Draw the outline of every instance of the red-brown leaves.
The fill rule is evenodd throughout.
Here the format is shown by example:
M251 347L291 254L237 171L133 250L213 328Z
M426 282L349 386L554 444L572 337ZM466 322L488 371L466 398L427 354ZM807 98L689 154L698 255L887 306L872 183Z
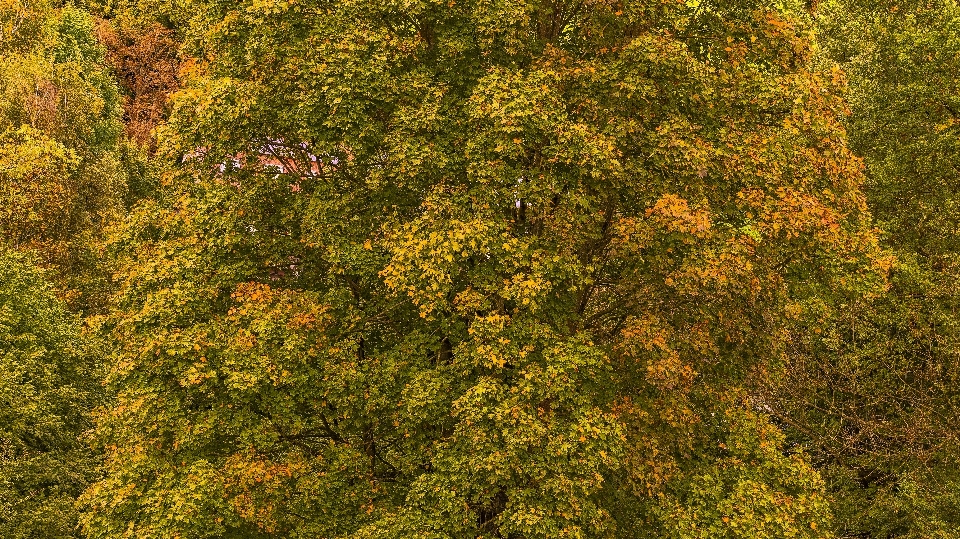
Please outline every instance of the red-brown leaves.
M98 28L99 39L108 49L107 59L127 94L124 104L124 119L127 135L140 144L153 149L157 146L152 132L165 118L168 112L167 100L180 86L178 74L180 65L178 50L179 45L173 30L167 29L155 23L144 28L124 29L117 30L104 21Z

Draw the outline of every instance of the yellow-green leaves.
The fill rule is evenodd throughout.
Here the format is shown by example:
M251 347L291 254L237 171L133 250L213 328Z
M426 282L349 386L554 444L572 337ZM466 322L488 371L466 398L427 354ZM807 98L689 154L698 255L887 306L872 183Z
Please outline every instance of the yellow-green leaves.
M187 44L197 58L161 141L170 159L163 192L135 210L112 244L121 265L116 309L110 318L118 350L112 384L120 393L115 411L103 415L99 435L111 449L105 480L89 495L92 537L142 536L555 538L697 536L691 529L759 515L754 535L808 537L826 518L821 482L801 457L785 457L776 431L760 412L743 404L744 390L785 362L785 312L818 286L830 286L842 266L868 271L873 244L859 189L862 171L844 145L837 88L810 65L809 18L799 9L753 3L466 1L229 2L194 0ZM142 511L141 506L171 507L185 491L200 497L181 521ZM727 454L716 443L760 438L765 446ZM224 478L189 471L211 467L226 470ZM720 478L699 491L696 477ZM731 514L704 513L721 503Z
M107 225L118 218L126 188L126 178L120 160L119 97L115 83L103 65L103 52L93 35L91 16L73 7L57 9L42 1L28 4L12 23L22 32L31 23L25 17L37 17L43 23L43 31L18 36L16 48L8 51L0 45L0 214L0 242L7 248L36 251L42 264L57 269L57 280L74 304L89 307L103 301L102 273L92 254ZM6 13L10 6L0 6L0 13Z
M58 539L76 538L77 515L75 500L96 473L96 460L80 437L90 426L89 411L98 404L100 393L98 381L100 358L93 344L82 332L79 319L68 314L30 258L0 249L0 410L0 509L4 513L0 523L0 535L14 539L43 536Z
M783 435L762 417L750 410L733 409L712 420L722 424L729 434L719 441L715 459L707 459L702 469L690 471L680 495L666 495L662 510L668 536L680 539L735 538L831 538L828 499L822 491L824 486L818 475L802 456L783 454Z

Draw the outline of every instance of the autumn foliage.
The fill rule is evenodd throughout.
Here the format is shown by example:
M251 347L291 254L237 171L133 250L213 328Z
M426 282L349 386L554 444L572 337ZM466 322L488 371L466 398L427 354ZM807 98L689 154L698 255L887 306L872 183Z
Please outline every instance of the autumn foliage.
M36 46L0 44L0 68L19 74L0 86L0 231L10 257L0 292L28 277L35 297L48 298L47 276L87 319L81 339L78 318L57 314L66 334L45 353L88 393L71 394L68 409L93 426L57 446L1 456L11 462L80 454L90 470L58 494L9 480L33 499L77 502L56 515L74 537L113 538L707 538L950 537L955 502L954 363L953 267L948 215L952 170L932 165L953 141L948 75L910 71L915 56L952 49L950 11L917 6L735 0L523 0L483 1L141 0L62 7L0 12ZM868 51L902 52L901 64L845 48L842 37L852 27ZM0 316L0 340L18 350L35 335L25 324L6 331ZM929 98L915 116L898 100L920 86ZM68 286L90 273L68 253L82 253L99 275L96 286ZM904 44L924 24L943 42ZM912 87L883 70L892 67L914 74ZM7 361L37 369L33 356L13 354ZM890 142L904 133L921 133L911 145ZM47 275L28 268L32 259L53 269ZM12 393L33 382L12 377Z
M862 166L844 144L840 72L811 67L810 24L803 12L759 6L698 8L675 3L561 5L515 4L512 12L482 3L390 5L345 2L334 8L302 4L196 5L186 43L198 60L175 104L163 151L184 165L170 172L161 198L141 205L112 242L121 262L117 307L110 322L119 350L109 379L118 402L98 416L107 450L107 477L86 494L88 531L105 538L133 529L139 537L227 535L488 537L639 536L664 532L690 538L709 528L718 535L820 536L830 527L824 485L801 453L786 451L782 436L751 399L751 389L786 362L787 313L821 290L880 282L884 265L860 190ZM266 143L324 161L317 173L278 172L253 158Z
M107 48L106 60L116 75L125 95L123 106L126 135L137 143L149 148L156 148L153 131L167 116L169 98L179 87L179 72L178 43L173 31L156 23L143 27L129 23L118 28L104 21L97 29L98 38Z

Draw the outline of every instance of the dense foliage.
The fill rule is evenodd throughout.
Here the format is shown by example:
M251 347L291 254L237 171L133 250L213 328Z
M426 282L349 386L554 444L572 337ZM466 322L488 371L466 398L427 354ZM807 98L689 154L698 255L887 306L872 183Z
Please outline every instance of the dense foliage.
M100 401L96 348L83 336L78 318L67 312L41 274L31 266L31 260L21 255L3 252L0 258L0 413L0 536L13 539L44 538L56 539L73 537L77 522L75 500L95 475L98 458L78 438L90 425L87 411Z
M109 445L107 478L88 493L89 529L97 536L249 536L253 534L466 537L645 536L651 533L820 536L828 517L818 478L801 455L781 453L779 436L749 404L748 385L782 360L781 334L786 310L806 295L852 273L868 280L873 243L864 218L859 165L843 144L836 73L810 69L809 23L801 11L757 6L589 5L518 4L510 15L487 3L310 6L197 3L185 37L197 61L168 126L165 151L179 161L159 198L137 207L111 244L122 260L116 309L111 320L119 351L110 380L120 397L100 418L101 434Z
M954 2L703 0L339 0L141 0L70 3L0 0L0 247L0 347L6 396L0 405L0 535L14 537L157 538L698 538L955 537L960 528L957 426L956 183L958 8Z
M797 433L808 446L837 495L834 512L841 537L960 537L960 493L957 384L960 380L960 323L957 313L960 271L957 240L960 139L957 135L960 62L960 9L955 2L868 2L840 0L822 6L821 25L825 52L844 67L850 78L849 145L865 159L868 178L864 188L887 249L897 257L886 294L875 296L844 296L820 314L828 323L822 334L800 336L802 352L786 380L788 398L780 400Z
M5 1L0 4L0 246L36 251L44 265L57 268L62 286L90 303L102 296L102 270L92 246L112 219L118 217L126 186L120 135L119 98L115 81L103 64L104 51L93 36L93 21L89 14L75 8L54 9L47 1Z

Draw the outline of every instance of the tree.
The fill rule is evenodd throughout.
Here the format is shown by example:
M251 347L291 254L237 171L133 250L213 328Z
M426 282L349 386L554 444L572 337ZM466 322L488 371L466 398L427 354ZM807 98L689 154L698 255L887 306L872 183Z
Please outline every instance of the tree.
M10 539L45 538L57 539L76 537L77 525L76 498L95 474L97 461L79 436L92 425L88 413L97 404L99 396L97 351L82 334L80 320L67 312L42 274L33 267L33 261L20 254L4 251L0 256L0 412L0 535Z
M96 256L95 246L107 224L118 218L126 188L126 174L121 157L119 98L114 80L103 64L103 50L93 37L92 20L86 12L70 7L55 9L48 1L0 3L0 16L4 34L0 36L0 243L4 248L35 251L41 264L56 269L57 281L76 308L94 305L105 295L102 270Z
M635 2L197 2L186 7L191 70L160 139L169 166L159 198L142 202L110 243L121 268L111 325L116 351L109 379L118 400L99 415L99 437L107 452L106 477L86 493L84 524L90 537L648 537L823 537L830 518L821 481L802 453L791 451L750 389L784 366L791 317L822 290L875 286L884 266L863 202L860 163L844 145L841 73L812 68L810 19L800 3L639 1Z
M822 4L819 16L826 58L841 65L849 76L851 115L847 123L851 147L864 158L868 179L865 188L868 203L883 233L884 247L896 257L888 290L880 294L857 292L841 295L835 303L810 308L811 317L797 326L793 361L772 399L789 428L791 438L804 445L827 481L834 501L837 534L842 537L956 537L960 526L958 419L956 384L960 376L960 320L957 316L958 278L957 242L958 204L958 95L957 83L960 13L954 1L932 2L839 0Z

